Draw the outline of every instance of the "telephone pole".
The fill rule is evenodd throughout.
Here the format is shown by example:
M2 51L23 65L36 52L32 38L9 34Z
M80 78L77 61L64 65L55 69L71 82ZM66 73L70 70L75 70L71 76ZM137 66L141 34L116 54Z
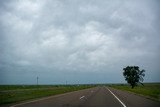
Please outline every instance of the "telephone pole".
M39 77L37 75L37 84L38 86L38 81Z

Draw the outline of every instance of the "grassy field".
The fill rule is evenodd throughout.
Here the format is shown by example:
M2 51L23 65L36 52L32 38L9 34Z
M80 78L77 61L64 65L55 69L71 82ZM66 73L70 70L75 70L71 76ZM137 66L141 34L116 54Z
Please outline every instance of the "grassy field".
M132 90L130 86L125 84L126 85L122 84L118 84L117 86L117 84L109 85L111 87L118 89L127 91L135 93L141 95L146 96L148 98L153 99L159 101L160 101L160 83L145 83L144 86L140 85L139 85L133 89Z
M94 87L93 85L66 85L68 86L62 85L38 85L40 86L32 85L0 85L0 105L5 104L18 102L31 99L39 98L43 97L48 96L59 94L60 94L73 91L89 88Z
M73 91L84 89L93 87L96 85L66 85L37 85L39 86L35 85L0 85L0 105L5 104L14 103L23 101L48 96L60 94ZM117 89L133 92L142 95L155 100L160 101L160 83L145 83L144 86L140 85L136 87L133 89L128 85L124 84L120 84L106 85Z

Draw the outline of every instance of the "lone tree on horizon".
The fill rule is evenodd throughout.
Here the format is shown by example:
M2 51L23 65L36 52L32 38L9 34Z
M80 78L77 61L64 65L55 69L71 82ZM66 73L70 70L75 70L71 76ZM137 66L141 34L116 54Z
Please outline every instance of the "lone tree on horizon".
M128 66L125 68L123 68L123 72L124 70L123 74L125 78L125 79L127 82L127 83L131 85L132 89L139 83L143 85L143 83L142 83L144 79L142 78L145 76L144 72L146 71L142 69L143 70L139 70L139 67L137 66Z

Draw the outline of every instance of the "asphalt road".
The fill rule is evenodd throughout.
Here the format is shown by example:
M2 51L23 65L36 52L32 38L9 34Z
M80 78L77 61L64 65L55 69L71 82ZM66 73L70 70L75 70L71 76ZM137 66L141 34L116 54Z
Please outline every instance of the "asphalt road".
M144 97L140 96L130 93L123 91L122 91L107 87L94 87L96 88L92 88L69 93L53 96L41 99L23 103L22 103L10 106L13 107L160 107L160 103L155 101L150 100Z

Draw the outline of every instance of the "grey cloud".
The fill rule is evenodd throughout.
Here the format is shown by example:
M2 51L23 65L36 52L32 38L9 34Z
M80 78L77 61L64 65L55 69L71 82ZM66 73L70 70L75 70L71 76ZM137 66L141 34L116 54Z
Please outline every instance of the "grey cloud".
M63 72L66 76L65 79L70 78L70 82L75 80L74 76L70 76L69 74L79 73L76 75L80 75L79 79L82 79L82 76L87 75L87 77L80 81L86 83L97 80L95 76L98 72L101 78L104 75L117 75L115 82L123 81L122 78L122 68L127 65L139 65L139 66L147 69L147 72L146 81L159 81L159 78L151 79L159 74L159 66L156 64L159 63L159 50L160 46L159 39L159 12L158 1L143 1L145 0L137 1L106 1L88 1L69 1L58 0L36 1L28 0L24 1L15 1L1 1L0 16L0 29L1 33L0 38L0 48L1 52L0 57L0 73L2 78L0 83L5 83L5 79L13 80L17 83L22 83L17 81L21 81L23 77L26 78L33 78L32 74L35 76L40 75L44 78L50 78L48 81L58 81L58 77L62 78ZM101 82L112 82L110 78L101 80ZM50 76L56 74L57 78L51 80ZM16 73L20 78L16 80ZM89 74L93 74L93 78ZM8 84L11 81L7 81ZM46 79L45 83L47 83Z

